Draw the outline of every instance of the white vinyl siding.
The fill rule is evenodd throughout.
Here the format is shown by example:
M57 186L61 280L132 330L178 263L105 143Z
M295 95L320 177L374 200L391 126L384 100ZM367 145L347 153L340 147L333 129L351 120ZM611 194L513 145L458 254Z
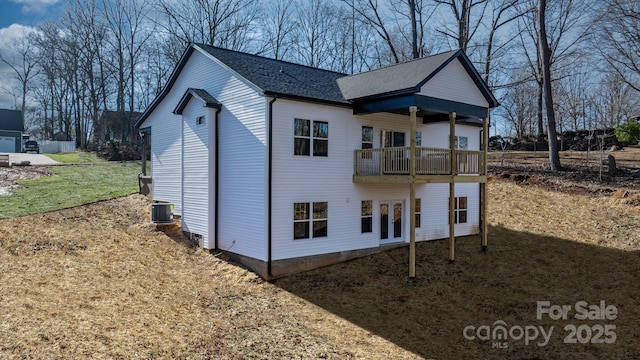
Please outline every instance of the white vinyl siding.
M487 108L489 104L483 95L458 59L455 59L426 83L418 94L436 98L470 104Z
M183 112L183 171L185 175L183 179L183 205L182 224L183 230L203 236L202 242L203 248L210 248L213 244L209 230L213 226L212 222L213 216L208 215L213 213L214 207L210 206L209 195L213 193L212 189L215 185L215 178L209 178L209 166L216 167L212 160L215 155L211 150L213 143L210 139L215 139L213 132L215 116L215 111L204 108L199 100L192 99Z
M422 209L422 227L416 231L417 237L429 240L447 238L449 234L448 209L449 189L449 184L427 184L421 187ZM475 234L479 233L479 183L459 183L455 185L455 197L467 197L467 222L462 224L454 224L455 232L456 236L462 236Z
M423 146L431 147L444 148L449 149L449 132L450 126L448 122L440 122L438 123L432 123L425 126L425 130L423 130L422 138ZM456 125L455 130L455 135L467 137L468 141L468 150L480 151L480 136L481 126L464 125Z
M353 150L362 148L362 126L373 126L373 148L380 147L380 131L385 130L401 131L408 134L410 129L408 117L392 114L374 114L363 116L354 116L351 109L328 106L282 99L278 99L273 105L274 126L273 151L273 245L272 252L274 260L376 247L380 244L380 221L379 210L380 200L403 200L403 232L405 240L409 239L409 208L408 204L409 190L407 184L357 184L352 182L353 168ZM317 157L295 156L292 151L295 118L310 118L328 122L330 144L328 157ZM292 203L311 203L320 201L329 203L327 237L310 241L293 240ZM363 200L372 200L372 232L361 233L361 206ZM418 186L417 196L422 198L423 228L426 217L424 211L428 203L424 186ZM428 132L426 125L418 124L418 130L422 131L423 145L428 146L425 142L425 137ZM439 210L446 212L446 205Z
M207 55L202 54L196 47L169 92L141 127L152 127L151 140L153 188L153 199L169 201L176 204L176 214L182 214L182 125L181 116L171 113L189 87L204 89L223 105L219 115L219 197L218 201L219 213L218 245L235 253L262 260L266 260L266 117L267 101L255 88ZM216 206L211 202L210 207Z

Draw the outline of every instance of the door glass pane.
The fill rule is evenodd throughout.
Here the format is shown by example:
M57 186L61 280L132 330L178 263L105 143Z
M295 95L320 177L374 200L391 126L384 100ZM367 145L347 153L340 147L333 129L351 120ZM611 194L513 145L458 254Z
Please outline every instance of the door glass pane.
M380 238L382 239L386 239L388 238L389 224L388 208L388 204L384 203L380 205Z
M405 134L401 132L393 132L393 147L404 147L405 145Z
M362 142L373 142L373 127L365 126L363 126L362 129Z
M386 131L382 131L381 134L381 141L382 147L391 147L392 145L392 132Z
M395 203L394 206L394 219L393 226L394 234L394 238L398 238L402 237L402 204L400 203Z

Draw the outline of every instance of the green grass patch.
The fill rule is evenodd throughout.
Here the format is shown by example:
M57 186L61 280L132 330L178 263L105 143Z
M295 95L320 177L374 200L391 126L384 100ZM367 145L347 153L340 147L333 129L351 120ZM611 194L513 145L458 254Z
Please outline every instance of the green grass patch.
M79 151L74 153L67 153L47 154L47 156L56 161L63 163L102 163L106 161L100 158L94 153L91 153Z
M137 176L141 166L137 163L108 163L104 164L71 166L54 166L49 169L56 175L32 180L22 180L17 182L25 188L12 190L12 195L1 199L0 204L0 218L13 217L68 208L127 195L138 191L138 183Z

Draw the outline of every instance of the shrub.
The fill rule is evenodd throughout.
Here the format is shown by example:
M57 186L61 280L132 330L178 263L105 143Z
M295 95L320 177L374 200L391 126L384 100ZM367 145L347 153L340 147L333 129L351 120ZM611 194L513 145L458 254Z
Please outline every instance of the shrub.
M629 119L624 125L618 126L615 130L615 134L619 142L626 146L638 144L640 140L640 123L635 119Z

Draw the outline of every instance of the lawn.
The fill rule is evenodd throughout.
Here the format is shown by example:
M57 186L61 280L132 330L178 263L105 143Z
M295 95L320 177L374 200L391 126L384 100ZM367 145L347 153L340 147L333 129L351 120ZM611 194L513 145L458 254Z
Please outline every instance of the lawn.
M100 164L57 166L51 166L50 170L55 176L46 176L31 180L22 180L16 181L22 188L12 190L12 195L1 197L0 206L0 218L19 216L67 208L131 194L138 191L138 183L137 174L141 165L134 163L105 163Z
M95 153L91 153L80 151L76 151L78 152L70 153L47 154L47 156L56 161L63 163L104 163L105 161L97 156Z
M614 197L554 192L538 186L522 186L509 181L492 179L489 184L490 245L488 254L481 253L478 237L458 239L456 263L449 265L447 241L418 243L417 281L407 282L407 249L402 248L270 282L224 260L224 254L209 254L190 244L176 226L159 229L149 223L149 201L137 195L54 212L0 220L0 359L45 358L169 358L222 359L271 358L388 359L633 359L640 351L640 237L639 208ZM527 345L523 339L510 339L495 346L491 341L467 340L462 333L466 327L492 326L502 320L509 326L555 327L547 345L538 347L541 337ZM616 320L576 320L572 311L567 320L536 319L537 301L573 306L579 301L616 306ZM598 326L615 325L616 340L610 344L564 343L570 324L581 328L581 339Z

